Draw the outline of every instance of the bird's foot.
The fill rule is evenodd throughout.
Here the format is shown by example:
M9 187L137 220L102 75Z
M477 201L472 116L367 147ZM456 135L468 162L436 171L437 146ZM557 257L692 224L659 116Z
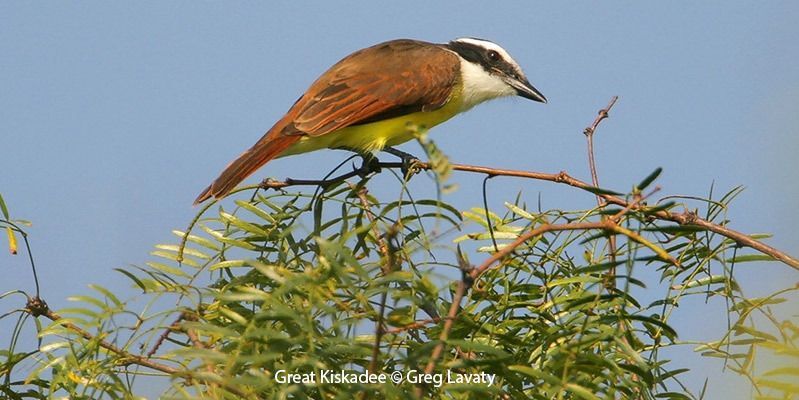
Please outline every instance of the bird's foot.
M402 163L401 170L405 178L408 179L417 173L421 170L421 160L413 155L403 151L397 149L392 147L385 147L383 151L398 157Z
M362 161L361 165L353 170L359 175L362 179L373 173L377 173L381 171L381 167L379 159L372 154L360 154Z
M373 173L380 172L381 168L379 160L370 152L365 152L362 150L357 148L345 146L335 148L340 150L344 150L356 153L362 160L362 164L358 167L353 166L353 169L359 177L364 178Z

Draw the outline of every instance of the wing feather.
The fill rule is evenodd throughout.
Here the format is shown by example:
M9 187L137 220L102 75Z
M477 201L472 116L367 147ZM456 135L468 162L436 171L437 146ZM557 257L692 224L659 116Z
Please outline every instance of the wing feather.
M289 113L294 115L291 134L323 135L345 127L378 120L381 115L396 116L419 111L432 111L446 104L452 88L459 77L459 61L456 55L437 45L411 40L396 40L374 46L352 54L335 65L310 87L305 96L298 101Z

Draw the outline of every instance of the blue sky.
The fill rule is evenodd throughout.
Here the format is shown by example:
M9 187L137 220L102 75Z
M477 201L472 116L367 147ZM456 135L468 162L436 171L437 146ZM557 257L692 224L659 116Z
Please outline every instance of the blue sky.
M52 307L66 306L65 296L84 291L88 283L99 283L123 292L130 288L111 268L146 262L154 244L172 241L170 230L184 228L196 211L190 203L224 165L259 138L322 71L349 52L385 40L404 37L440 42L463 36L485 37L503 45L523 67L532 83L551 100L546 106L521 99L493 101L434 129L431 137L456 162L552 172L563 170L588 180L583 129L613 94L622 97L595 139L601 185L624 190L659 166L665 168L660 183L664 194L705 195L713 182L718 190L747 186L728 216L739 231L775 233L770 243L799 255L798 202L799 50L799 2L607 2L444 2L410 1L379 4L375 2L322 3L300 7L294 2L166 2L0 3L0 189L14 216L34 221L29 231L45 294ZM509 180L492 182L495 207L522 190L533 204L540 192L547 207L590 208L592 197L550 184ZM253 177L318 177L345 156L341 152L316 153L272 162ZM796 280L796 271L777 264L752 264L738 270L753 295ZM1 291L32 286L26 259L0 254ZM456 174L460 190L445 199L462 208L480 205L479 179ZM718 380L717 393L749 398L740 381ZM696 335L711 338L719 326L702 324ZM707 318L685 310L688 327ZM711 372L720 371L720 365L699 360ZM402 148L420 154L415 143Z

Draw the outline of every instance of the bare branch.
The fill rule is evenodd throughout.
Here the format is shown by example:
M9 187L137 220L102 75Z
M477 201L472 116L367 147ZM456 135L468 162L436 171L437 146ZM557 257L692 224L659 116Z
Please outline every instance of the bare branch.
M139 365L174 376L181 375L182 371L166 365L152 361L146 357L132 354L104 340L97 341L101 347L119 356L127 363ZM63 318L48 308L46 304L39 298L29 299L26 309L32 316L43 316L57 323L87 340L95 340L94 335L69 322L58 322Z
M690 212L676 213L664 210L650 214L657 219L671 221L682 225L699 227L721 235L733 240L740 245L751 248L769 256L799 271L799 260L773 247L749 237L745 234L705 220ZM452 169L456 171L478 173L494 176L516 177L546 181L568 185L595 194L594 186L572 177L565 170L555 174L539 172L496 168L459 164L452 164ZM598 195L607 203L616 205L636 211L646 211L647 205L633 205L618 196L600 193ZM264 188L282 188L294 185L315 185L320 183L308 183L312 181L301 181L302 183L295 181L283 182L271 180L266 180L258 186ZM402 168L402 163L378 162L379 168ZM416 165L421 169L428 170L432 167L428 163L420 162ZM342 181L333 178L323 182Z
M593 137L600 123L605 119L609 117L609 112L618 100L618 96L613 96L607 106L599 111L597 116L591 125L585 128L584 132L583 132L587 139L589 165L593 186L599 188L599 183L594 156L593 141ZM603 199L597 195L597 200L598 206L602 206Z
M467 283L463 278L458 283L449 311L446 317L442 331L439 337L439 341L435 347L427 364L424 370L425 374L430 374L435 368L436 363L442 352L446 341L455 319L460 308L460 304L467 290L468 290Z
M371 210L371 206L367 197L368 190L364 187L360 187L350 184L351 190L356 194L367 217L372 225L372 232L378 244L379 248L385 263L381 266L383 274L386 275L392 271L395 265L394 258L387 241L381 234L376 223L376 218L374 214ZM388 291L386 290L381 295L375 330L375 340L372 352L372 358L368 367L368 371L375 373L379 361L380 353L380 343L385 332L384 319Z
M122 364L133 364L141 366L165 373L173 377L182 377L188 380L193 379L191 373L187 371L178 369L153 361L149 357L133 354L104 340L97 340L98 345L119 357ZM57 322L62 326L72 332L89 341L93 341L97 338L87 331L70 322L59 321L63 318L51 310L42 299L36 297L29 300L26 306L26 311L35 317L43 316L52 321ZM252 396L241 390L236 387L225 384L224 389L242 398L252 398Z

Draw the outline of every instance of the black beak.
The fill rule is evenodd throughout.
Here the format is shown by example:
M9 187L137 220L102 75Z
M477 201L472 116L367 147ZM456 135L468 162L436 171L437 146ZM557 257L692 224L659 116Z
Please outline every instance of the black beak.
M522 77L518 79L510 78L506 81L510 86L514 88L519 96L538 102L547 103L547 100L544 95L537 90L526 78Z

